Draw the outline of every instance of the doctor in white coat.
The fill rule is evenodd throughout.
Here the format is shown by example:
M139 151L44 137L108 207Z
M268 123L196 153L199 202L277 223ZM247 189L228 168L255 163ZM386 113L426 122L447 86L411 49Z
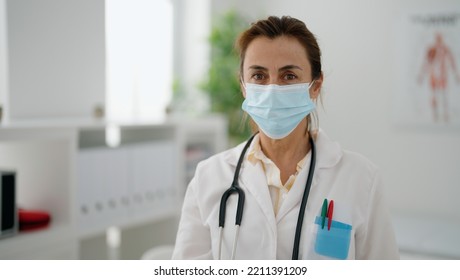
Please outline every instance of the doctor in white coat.
M235 223L238 195L231 195L226 204L226 219L221 236L219 230L219 214L222 195L232 184L239 158L246 143L211 157L198 165L194 176L187 189L172 259L286 259L296 258L303 259L398 259L399 255L383 193L383 187L378 167L359 154L343 150L316 126L315 102L320 94L323 81L320 50L314 36L301 21L290 17L272 17L252 23L250 28L242 33L237 43L241 60L240 69L242 89L245 100L242 105L243 110L250 116L257 133L243 154L238 183L245 195L243 214L236 241L237 228ZM293 245L300 215L301 216L299 246ZM304 212L300 211L303 194L308 195ZM310 186L306 182L310 176L312 180Z

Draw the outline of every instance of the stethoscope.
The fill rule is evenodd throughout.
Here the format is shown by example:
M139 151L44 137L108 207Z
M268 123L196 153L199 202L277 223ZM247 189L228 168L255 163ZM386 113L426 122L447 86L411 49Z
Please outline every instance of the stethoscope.
M226 204L229 197L234 193L238 194L238 198L235 225L236 229L232 248L231 259L235 259L236 249L243 212L245 196L244 191L239 186L238 180L241 166L245 156L246 152L250 145L256 134L254 134L246 143L240 155L236 168L232 184L224 193L221 199L219 217L219 237L218 258L222 259L221 252L222 254L223 231L225 220ZM295 232L294 246L292 256L292 260L297 260L299 253L299 247L302 227L304 215L312 182L316 159L316 148L314 142L310 134L309 140L311 145L311 162L304 192L302 199Z

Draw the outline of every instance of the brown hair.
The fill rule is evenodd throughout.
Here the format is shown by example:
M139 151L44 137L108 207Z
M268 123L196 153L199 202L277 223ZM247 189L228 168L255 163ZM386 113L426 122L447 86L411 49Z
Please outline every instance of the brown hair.
M282 36L289 36L297 39L305 49L307 57L311 65L312 79L318 79L321 75L321 52L316 39L303 22L297 19L287 16L283 16L280 18L275 16L271 16L266 19L252 23L251 27L242 33L235 44L240 57L240 77L243 73L243 65L247 48L252 41L258 37L263 36L272 39Z

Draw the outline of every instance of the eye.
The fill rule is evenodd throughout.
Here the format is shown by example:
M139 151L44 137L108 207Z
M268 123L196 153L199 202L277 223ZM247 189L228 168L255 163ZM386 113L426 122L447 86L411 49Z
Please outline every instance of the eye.
M288 80L288 81L297 79L297 76L295 74L291 73L288 73L284 75L284 80Z
M263 75L265 74L260 73L256 73L254 74L253 74L251 78L258 81L263 80L265 76Z

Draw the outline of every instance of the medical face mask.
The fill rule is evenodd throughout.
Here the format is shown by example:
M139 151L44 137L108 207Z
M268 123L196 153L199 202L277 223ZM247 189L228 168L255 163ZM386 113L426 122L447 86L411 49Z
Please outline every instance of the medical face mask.
M291 133L303 119L315 109L315 105L311 99L309 93L309 89L313 83L304 83L289 85L261 85L248 83L245 85L246 97L242 105L242 109L250 115L264 134L273 139L282 139Z

